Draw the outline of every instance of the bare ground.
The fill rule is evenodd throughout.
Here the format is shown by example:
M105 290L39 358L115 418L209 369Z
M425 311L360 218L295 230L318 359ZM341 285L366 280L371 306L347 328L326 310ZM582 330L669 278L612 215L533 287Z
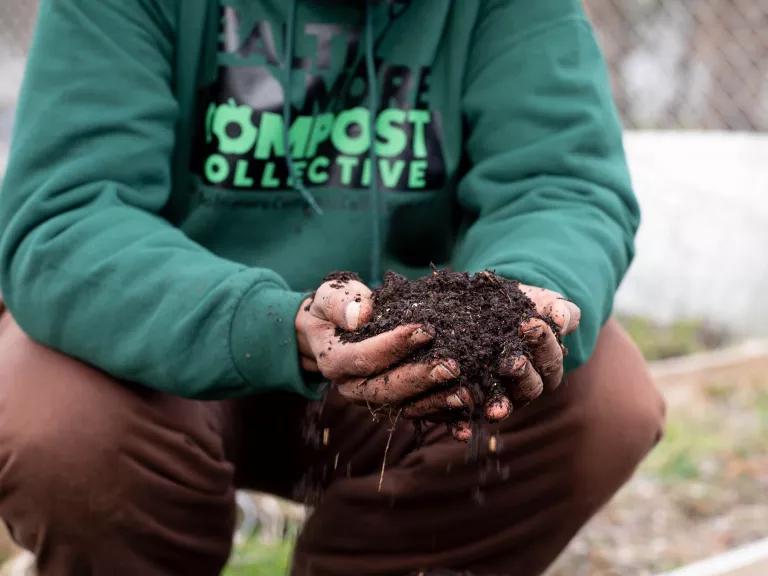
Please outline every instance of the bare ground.
M689 563L768 536L768 378L766 372L756 370L746 373L730 372L696 387L691 386L682 393L668 389L669 422L665 439L641 468L638 474L577 538L552 570L550 576L637 576L653 574Z

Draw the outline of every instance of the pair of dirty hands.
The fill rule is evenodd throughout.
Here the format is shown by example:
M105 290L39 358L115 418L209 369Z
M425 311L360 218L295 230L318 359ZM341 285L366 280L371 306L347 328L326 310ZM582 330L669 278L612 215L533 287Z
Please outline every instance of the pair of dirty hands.
M295 321L302 369L312 372L319 372L335 386L341 395L350 401L376 408L388 405L403 407L402 415L408 418L450 422L453 435L457 440L468 441L472 433L470 421L455 421L455 412L472 413L474 400L469 390L459 385L445 387L460 376L461 367L454 359L443 359L420 363L401 363L414 352L429 343L435 335L430 326L407 324L360 342L342 343L337 335L337 328L352 332L371 319L373 307L370 289L360 282L351 280L343 284L333 281L322 284L313 297L303 302ZM508 417L512 409L512 401L532 401L543 393L554 389L562 382L564 350L547 322L533 317L521 325L520 330L531 351L531 359L521 355L499 358L496 374L502 387L502 393L487 401L484 410L487 421L498 422ZM554 291L520 284L520 288L535 305L539 314L552 320L564 336L577 328L580 318L580 309Z

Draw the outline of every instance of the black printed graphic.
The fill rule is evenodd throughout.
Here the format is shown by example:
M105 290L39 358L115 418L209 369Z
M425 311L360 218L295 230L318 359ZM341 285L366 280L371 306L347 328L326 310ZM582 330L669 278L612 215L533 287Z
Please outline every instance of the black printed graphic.
M367 188L371 182L371 144L375 142L379 184L383 189L413 191L441 188L445 180L439 116L428 106L430 71L429 67L409 67L376 60L378 108L370 111L367 72L361 48L361 29L326 23L305 23L296 32L313 43L312 57L295 57L292 64L290 125L286 127L283 115L285 69L281 66L282 48L286 29L267 20L246 21L234 6L224 6L221 19L221 46L217 79L202 92L202 119L193 167L207 185L252 191L281 189L292 186L286 161L285 129L295 169L306 187ZM389 2L393 17L406 8L408 3ZM345 54L331 48L343 39Z

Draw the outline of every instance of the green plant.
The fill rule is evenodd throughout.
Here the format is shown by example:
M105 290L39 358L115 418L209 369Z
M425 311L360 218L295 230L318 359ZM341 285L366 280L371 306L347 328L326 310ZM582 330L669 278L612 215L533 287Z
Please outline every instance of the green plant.
M701 320L682 320L667 324L658 323L642 316L619 316L618 320L630 334L648 360L658 360L666 358L681 356L715 348L720 346L728 340L723 332L713 328Z
M235 549L223 576L283 576L288 573L293 546L293 541L285 541L275 545L264 545L255 537Z

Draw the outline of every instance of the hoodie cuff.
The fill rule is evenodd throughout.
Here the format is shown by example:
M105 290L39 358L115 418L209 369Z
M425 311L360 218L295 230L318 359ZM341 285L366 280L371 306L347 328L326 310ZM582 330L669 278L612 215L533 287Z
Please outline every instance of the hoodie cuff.
M233 364L246 382L251 393L282 391L297 393L310 399L319 399L323 386L303 372L300 366L295 324L295 318L301 304L308 295L285 289L276 284L260 282L250 288L244 295L235 310L230 331L230 348Z

